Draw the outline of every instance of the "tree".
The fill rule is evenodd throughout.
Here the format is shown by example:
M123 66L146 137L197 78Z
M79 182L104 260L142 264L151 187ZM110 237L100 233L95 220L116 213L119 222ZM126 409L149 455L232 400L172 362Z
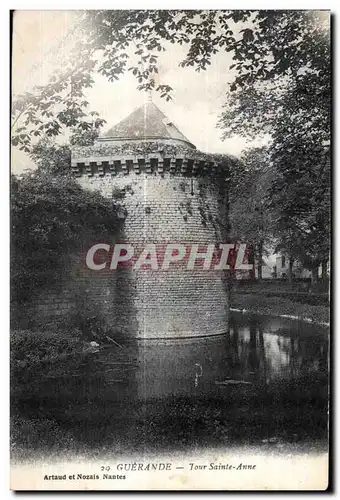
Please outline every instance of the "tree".
M265 202L271 183L273 175L273 171L268 161L268 151L264 148L255 148L246 151L231 173L230 198L230 211L231 237L233 241L246 242L253 251L253 257L257 260L258 266L258 278L262 279L262 271L263 257L267 249L272 246L273 240L273 222L274 216L271 210L266 206Z
M301 262L304 267L312 270L312 277L315 282L318 275L318 267L322 264L324 268L329 260L330 240L330 151L328 146L320 146L316 143L305 145L302 137L300 142L294 140L291 149L285 152L285 161L278 162L278 174L269 191L270 197L268 205L279 213L276 223L277 230L280 235L278 249L288 254L291 259Z
M33 91L16 96L13 100L12 109L13 124L12 129L12 144L26 151L30 150L32 137L55 136L61 133L64 127L77 127L81 132L92 127L85 92L94 83L93 74L97 72L114 82L130 70L136 78L140 90L157 90L165 99L170 99L172 88L167 84L156 85L157 63L160 55L171 44L188 44L187 57L181 62L182 66L195 66L198 71L206 69L210 64L211 56L219 50L233 50L236 46L236 38L229 24L248 20L252 13L246 11L236 11L222 12L216 11L146 10L108 11L99 10L95 11L80 11L77 27L81 39L75 46L61 68L52 75L48 84L36 87Z
M14 141L18 146L29 148L30 136L27 132L27 125L32 124L35 134L57 135L66 126L86 130L90 125L86 111L88 103L83 92L94 84L93 75L96 71L114 82L130 70L136 78L139 90L156 90L166 99L171 99L172 88L165 84L157 84L157 64L161 54L172 44L186 45L188 49L180 67L193 67L197 71L205 70L210 66L212 57L219 51L233 53L233 63L230 68L236 76L230 83L230 93L232 102L242 101L242 106L249 110L253 109L254 98L259 108L254 114L253 131L258 135L259 127L269 129L276 115L276 103L269 99L274 89L279 93L289 87L289 80L298 76L302 78L301 71L305 72L307 80L311 74L317 75L319 67L329 68L330 55L329 46L328 19L323 12L295 11L265 11L145 10L98 10L94 11L80 11L77 29L81 36L61 70L55 73L47 85L38 87L33 92L17 96L13 103L14 122L24 119L24 125L14 130ZM227 111L222 118L222 123L229 133L243 128L242 118L234 107L233 121ZM269 116L273 117L270 124L267 120ZM314 102L319 102L315 94ZM265 113L266 123L262 122Z
M53 176L71 176L71 150L69 145L58 145L55 140L46 137L39 140L39 142L33 146L31 151L30 156L38 168L40 173L44 173Z
M242 62L243 73L239 74L238 86L230 93L220 123L226 137L236 132L253 138L257 134L270 133L269 160L276 172L266 200L266 207L277 214L275 229L278 242L277 250L288 254L291 266L295 259L311 270L315 280L320 262L325 266L329 258L330 240L330 123L331 96L330 85L330 51L327 19L323 19L321 13L294 12L282 13L275 12L261 21L263 41L255 46L262 47L263 66L262 59L256 64L255 56L244 53L247 62Z
M93 145L94 141L99 136L99 127L93 124L92 128L85 131L76 129L72 129L69 144L59 145L53 137L44 137L32 146L29 156L36 164L40 172L54 176L71 176L71 147L75 145L82 146L86 146Z

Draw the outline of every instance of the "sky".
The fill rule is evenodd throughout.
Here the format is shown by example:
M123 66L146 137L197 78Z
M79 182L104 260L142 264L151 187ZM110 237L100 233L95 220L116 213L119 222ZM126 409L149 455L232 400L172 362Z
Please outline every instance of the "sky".
M234 74L228 69L231 63L231 53L220 53L213 56L212 63L208 70L198 73L192 68L179 68L178 64L185 56L185 47L177 45L170 45L169 50L160 56L158 83L166 83L175 89L173 100L168 103L155 92L152 97L153 101L197 148L203 151L213 153L227 153L237 156L246 148L253 144L257 145L264 144L266 140L250 143L240 136L222 141L221 136L222 131L215 127L221 112L229 82ZM16 11L14 16L12 64L12 91L14 95L26 91L32 91L35 85L41 85L47 82L52 72L63 64L63 60L67 57L70 48L78 38L75 19L77 14L73 11L44 11ZM113 83L99 75L95 75L95 84L87 93L90 108L97 111L108 122L103 129L103 133L128 115L148 98L147 93L136 90L137 82L130 71L118 81ZM17 174L28 168L34 168L33 164L25 153L13 147L12 154L12 171ZM59 143L67 142L67 137L59 137Z

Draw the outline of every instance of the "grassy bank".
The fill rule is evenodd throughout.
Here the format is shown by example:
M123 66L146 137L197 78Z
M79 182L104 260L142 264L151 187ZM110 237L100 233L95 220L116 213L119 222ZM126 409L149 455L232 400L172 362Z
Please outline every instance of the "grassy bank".
M260 314L273 315L277 316L282 315L288 315L300 318L301 319L308 319L318 323L329 323L330 319L330 314L329 307L325 305L313 305L296 302L284 297L278 297L259 294L243 293L239 291L231 293L231 308L245 310Z
M177 396L139 401L117 403L94 395L85 403L74 402L73 396L69 394L69 402L58 413L55 409L52 415L45 410L38 415L23 415L14 422L12 433L13 440L12 455L13 460L41 460L42 456L49 459L63 455L83 457L110 456L121 453L167 453L177 450L188 451L220 446L230 448L256 446L265 450L286 447L325 448L327 437L327 375L322 372L308 377L297 378L293 381L279 381L270 385L261 384L250 387L246 386L216 388L215 393L203 395Z

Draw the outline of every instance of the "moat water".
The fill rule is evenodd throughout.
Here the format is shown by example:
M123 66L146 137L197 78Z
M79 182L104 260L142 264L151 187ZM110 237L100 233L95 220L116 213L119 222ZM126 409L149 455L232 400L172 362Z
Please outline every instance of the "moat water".
M229 331L224 335L212 337L167 341L150 341L138 343L137 356L138 367L136 371L137 397L144 399L181 395L221 395L227 391L237 391L241 388L251 390L257 387L264 389L273 385L291 383L299 379L328 374L328 345L327 328L287 319L232 313Z
M102 442L108 434L116 436L115 446L124 450L152 450L217 446L281 446L289 445L325 447L327 442L328 380L328 328L289 319L232 313L228 332L221 336L191 339L136 342L128 348L106 347L97 354L96 366L100 365L105 379L105 386L98 384L101 404L87 405L85 420L89 423L87 437L94 443Z
M43 414L55 422L61 437L74 454L128 453L147 454L178 450L198 450L210 447L264 447L278 449L323 450L327 449L328 405L328 385L329 329L325 327L288 319L237 313L231 313L229 328L225 335L181 340L140 341L119 347L115 345L102 346L86 358L82 373L68 378L65 387L52 379L39 389L38 399L28 405L29 412L39 410L38 419Z

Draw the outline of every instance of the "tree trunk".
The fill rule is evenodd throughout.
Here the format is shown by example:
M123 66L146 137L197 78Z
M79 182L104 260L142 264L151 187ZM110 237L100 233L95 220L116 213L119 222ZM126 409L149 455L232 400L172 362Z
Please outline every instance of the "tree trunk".
M312 274L311 279L312 285L315 285L318 281L318 266L317 266L312 269Z
M258 243L258 279L261 280L262 280L262 268L263 250L263 240L259 240L261 241Z
M322 264L322 280L328 279L327 278L327 261L323 261Z
M254 253L254 249L253 245L249 245L249 251L248 262L253 266L251 270L249 272L249 277L251 280L255 280L255 264Z
M294 261L290 256L289 260L288 273L288 279L289 283L292 283L293 281L293 265Z

